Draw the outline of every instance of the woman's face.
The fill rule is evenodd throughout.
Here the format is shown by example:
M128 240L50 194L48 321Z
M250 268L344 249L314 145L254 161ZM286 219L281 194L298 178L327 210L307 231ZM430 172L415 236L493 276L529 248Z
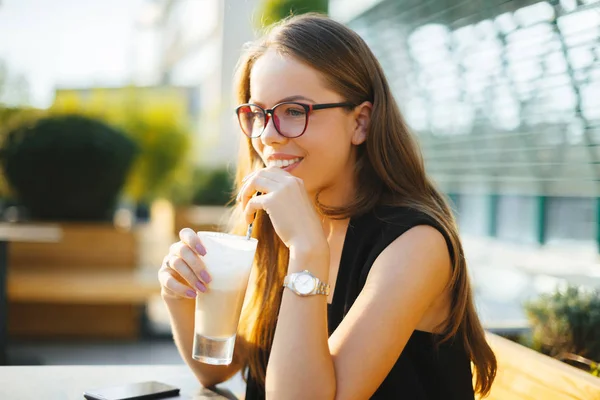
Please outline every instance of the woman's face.
M327 197L326 192L337 187L351 185L354 172L355 155L354 146L363 142L365 137L358 132L357 111L349 111L343 107L310 111L308 115L308 123L304 134L296 138L288 138L278 133L271 117L261 137L252 139L252 145L266 166L275 165L302 179L308 193L313 195L318 191L323 190L323 200ZM282 55L271 48L255 62L250 75L250 102L268 110L285 100L308 104L338 103L348 101L326 87L321 73L309 66L289 56ZM286 112L294 116L294 109ZM287 166L287 163L300 160Z

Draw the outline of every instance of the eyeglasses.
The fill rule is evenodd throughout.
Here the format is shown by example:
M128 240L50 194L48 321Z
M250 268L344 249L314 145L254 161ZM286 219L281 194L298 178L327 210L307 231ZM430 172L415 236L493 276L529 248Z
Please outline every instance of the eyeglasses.
M347 102L339 103L317 104L306 104L294 102L284 102L276 105L271 109L266 109L254 104L242 104L236 108L236 112L240 126L245 135L251 138L259 138L264 131L271 116L273 119L274 125L278 133L283 136L289 138L296 138L304 134L307 127L310 113L317 110L344 107L355 107L355 105Z

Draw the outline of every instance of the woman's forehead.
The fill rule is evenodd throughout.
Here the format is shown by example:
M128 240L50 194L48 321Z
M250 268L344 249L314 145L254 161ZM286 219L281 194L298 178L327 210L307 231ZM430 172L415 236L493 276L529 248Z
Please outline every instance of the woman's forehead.
M301 96L312 99L318 98L324 92L328 92L321 75L318 71L288 55L282 55L273 50L268 50L265 54L257 59L252 68L250 75L250 91L252 100L264 103L270 106L282 99L292 96Z

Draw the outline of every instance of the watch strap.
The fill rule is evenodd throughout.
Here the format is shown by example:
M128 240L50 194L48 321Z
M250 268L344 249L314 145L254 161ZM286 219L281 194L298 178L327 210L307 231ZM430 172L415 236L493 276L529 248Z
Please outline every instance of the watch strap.
M315 277L316 281L317 279L317 284L316 288L314 292L316 294L329 295L330 291L330 285L320 281L319 279Z

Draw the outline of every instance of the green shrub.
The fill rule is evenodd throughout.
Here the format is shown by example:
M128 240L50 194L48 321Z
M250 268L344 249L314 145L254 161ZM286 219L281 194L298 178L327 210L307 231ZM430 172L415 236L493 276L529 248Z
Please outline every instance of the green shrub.
M38 109L22 107L4 107L0 106L0 148L1 148L7 134L20 126L26 124L32 124L36 120L44 116L45 112ZM6 181L5 177L2 171L0 171L0 198L5 199L12 199L15 193L11 193L10 187Z
M192 204L199 205L227 205L232 198L233 184L233 178L231 173L225 168L207 169L199 168L194 172L193 195L191 200Z
M571 353L598 361L600 360L600 295L597 291L587 290L571 286L563 290L558 290L552 294L542 295L538 299L526 303L525 308L528 317L532 325L533 344L535 349L552 356L560 356L564 353Z
M156 198L166 198L172 200L173 193L179 186L190 185L193 170L192 157L194 122L188 113L191 106L187 104L187 98L183 91L172 87L159 87L151 88L125 87L117 89L92 88L84 94L77 90L64 90L57 92L56 99L50 111L55 115L66 114L78 114L101 120L121 130L134 141L139 150L123 190L123 197L130 201L140 204L149 204Z
M1 161L7 181L20 202L27 208L32 218L42 220L94 221L111 219L113 210L137 151L135 143L118 130L100 121L81 116L67 115L65 116L42 118L30 124L24 124L10 131L5 138L1 152Z

